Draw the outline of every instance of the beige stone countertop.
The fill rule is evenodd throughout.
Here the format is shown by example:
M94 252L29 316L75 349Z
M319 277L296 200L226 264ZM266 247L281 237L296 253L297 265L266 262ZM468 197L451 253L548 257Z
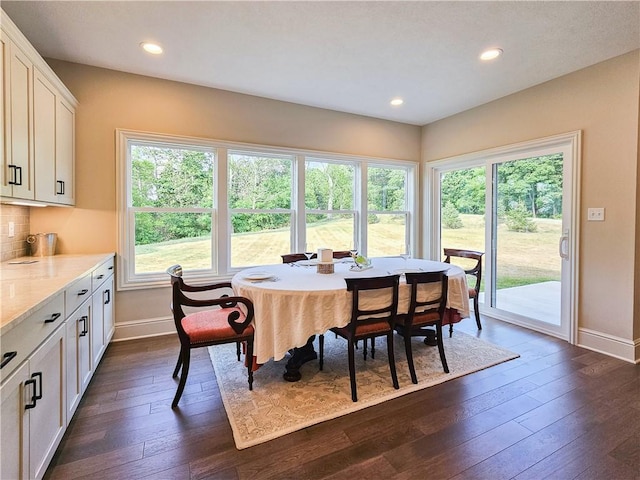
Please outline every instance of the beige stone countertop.
M43 257L23 257L0 263L0 336L17 325L37 309L45 305L72 283L79 278L90 272L113 256L113 252L101 254L66 254ZM29 262L35 260L35 263L25 263L19 264L14 262Z

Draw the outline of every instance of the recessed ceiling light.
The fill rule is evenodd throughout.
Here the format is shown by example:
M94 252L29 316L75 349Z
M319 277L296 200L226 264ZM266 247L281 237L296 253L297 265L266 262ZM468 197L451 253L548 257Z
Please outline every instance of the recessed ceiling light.
M500 56L503 52L503 50L499 48L493 48L486 50L480 55L480 59L485 61L492 60Z
M152 43L146 42L142 42L140 45L145 51L151 54L158 55L163 53L163 49L159 45Z
M404 102L405 101L401 98L395 98L391 100L390 103L393 106L398 106L403 104Z

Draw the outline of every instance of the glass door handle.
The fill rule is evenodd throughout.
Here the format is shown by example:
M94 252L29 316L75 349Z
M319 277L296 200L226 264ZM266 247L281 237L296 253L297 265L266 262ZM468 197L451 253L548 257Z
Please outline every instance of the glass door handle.
M568 242L569 238L568 235L568 231L565 231L564 235L561 236L559 242L559 256L564 259L569 259L568 246Z

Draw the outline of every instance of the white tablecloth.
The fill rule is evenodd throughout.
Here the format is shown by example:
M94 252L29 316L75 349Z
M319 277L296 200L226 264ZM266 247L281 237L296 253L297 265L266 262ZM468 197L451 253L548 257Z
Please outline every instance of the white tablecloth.
M396 257L372 258L372 268L361 271L351 271L350 266L354 264L350 259L334 264L334 274L319 274L315 266L290 266L293 264L280 264L250 268L237 273L231 281L235 294L249 298L254 302L255 314L254 322L255 328L254 354L259 365L272 359L281 360L291 348L304 346L311 335L325 333L331 328L348 324L351 311L351 293L346 290L345 278L383 276L396 273L398 269L413 269L425 271L447 270L449 278L447 307L457 310L463 318L469 316L469 300L466 276L461 268L446 263L415 259L404 260ZM399 313L407 313L410 301L410 289L402 276L400 282ZM265 272L273 275L274 279L262 281L253 281L246 278L250 273Z

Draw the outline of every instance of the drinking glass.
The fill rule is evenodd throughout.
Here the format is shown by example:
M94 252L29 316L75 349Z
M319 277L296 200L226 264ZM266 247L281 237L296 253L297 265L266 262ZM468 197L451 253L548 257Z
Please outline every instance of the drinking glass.
M306 256L307 260L311 260L311 258L313 255L313 249L311 244L307 243L306 245L305 243L305 250L304 255Z
M405 262L412 256L411 253L411 245L407 244L408 245L405 245L405 252L400 254L401 258L403 258Z

